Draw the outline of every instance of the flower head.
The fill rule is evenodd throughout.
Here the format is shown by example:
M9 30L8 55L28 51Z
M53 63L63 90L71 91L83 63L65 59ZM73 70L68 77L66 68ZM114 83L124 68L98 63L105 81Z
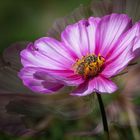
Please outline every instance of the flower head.
M110 80L110 78L120 73L124 69L125 69L131 60L135 58L137 49L139 51L140 27L140 23L138 22L133 26L132 21L127 15L123 14L112 14L99 18L95 17L91 17L88 19L83 19L78 22L74 24L68 25L61 34L61 41L58 41L52 38L48 37L44 37L39 39L33 43L30 43L21 53L21 61L24 67L19 73L19 77L23 80L24 85L36 92L45 93L51 93L56 91L60 89L64 86L73 86L77 88L70 94L75 95L82 96L90 94L93 92L106 93L112 93L116 91L117 87L115 83Z

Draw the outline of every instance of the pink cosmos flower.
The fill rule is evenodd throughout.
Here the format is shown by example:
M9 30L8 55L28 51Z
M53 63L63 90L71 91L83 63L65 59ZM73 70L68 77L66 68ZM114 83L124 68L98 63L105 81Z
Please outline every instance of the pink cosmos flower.
M127 67L128 63L135 58L138 53L140 46L140 23L138 22L133 26L132 21L127 15L123 14L110 14L112 15L107 15L101 18L95 17L91 17L87 20L83 19L76 23L71 25L68 25L65 29L61 34L61 41L56 40L52 38L46 37L41 38L30 44L21 53L21 60L23 67L19 73L19 77L23 80L24 85L36 92L45 93L52 93L60 89L65 86L73 86L77 88L70 94L74 95L83 96L90 94L94 92L105 93L112 93L116 91L117 87L115 83L110 80L110 78L118 74Z

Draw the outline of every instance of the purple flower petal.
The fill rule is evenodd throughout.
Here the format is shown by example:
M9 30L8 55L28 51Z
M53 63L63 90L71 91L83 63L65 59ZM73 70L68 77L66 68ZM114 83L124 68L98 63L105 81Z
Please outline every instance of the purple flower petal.
M96 34L97 38L96 39L96 52L97 56L99 54L101 54L105 59L108 54L115 46L114 46L122 34L126 32L130 27L131 29L132 23L131 19L126 15L124 14L110 14L112 15L108 15L103 17L98 25L97 31Z
M76 74L71 70L53 70L40 68L32 67L26 67L24 68L20 71L19 76L24 82L24 86L25 85L30 88L34 90L32 91L38 90L36 91L41 90L38 88L42 88L42 85L44 89L45 88L46 88L45 86L44 88L43 84L49 82L47 83L51 83L54 87L58 82L58 86L59 85L76 86L79 85L84 82L83 78L80 76ZM52 86L49 84L48 84L48 85ZM47 87L47 89L48 88L50 87Z
M95 53L96 43L96 34L98 23L99 23L101 19L99 18L90 17L88 21L89 21L89 26L87 28L88 36L87 34L89 41L89 48L90 48L89 52L90 54L94 54Z
M29 66L30 67L42 67L52 69L66 69L70 68L74 61L70 55L66 50L65 52L64 46L59 42L53 39L49 38L42 38L38 40L37 40L33 46L33 44L29 44L27 48L21 52L21 59L22 63L24 66L25 67Z
M140 56L140 35L137 37L136 38L134 42L133 50L135 57L136 57Z
M77 23L76 23L72 25L67 26L65 30L62 32L61 36L62 40L66 45L69 49L69 51L73 53L73 55L74 53L76 58L81 58L81 57L86 55L90 53L94 53L95 45L95 34L97 26L100 20L100 18L89 18L89 20L82 20Z
M36 73L38 69L36 68L31 68L28 67L24 68L20 71L19 76L23 81L23 84L32 90L32 91L42 93L51 93L56 91L62 88L64 86L61 84L59 84L59 82L51 77L49 76L44 75L44 78L46 79L37 78L39 77L35 76Z
M84 82L83 78L79 75L74 73L72 70L55 70L43 69L39 69L39 67L37 73L36 71L36 76L37 76L45 80L45 76L47 76L52 77L52 78L57 80L58 82L68 86L75 86L79 85Z
M112 93L116 91L117 89L117 87L115 83L114 83L110 80L102 76L97 76L99 77L95 77L93 80L87 81L84 83L78 86L75 90L75 91L72 92L71 95L84 96L90 94L94 92L103 93Z
M108 78L117 74L122 71L135 56L134 52L133 54L134 41L136 37L140 34L140 23L136 23L131 29L122 36L121 37L117 44L116 45L108 57L106 61L105 68L102 73L105 77L109 77Z

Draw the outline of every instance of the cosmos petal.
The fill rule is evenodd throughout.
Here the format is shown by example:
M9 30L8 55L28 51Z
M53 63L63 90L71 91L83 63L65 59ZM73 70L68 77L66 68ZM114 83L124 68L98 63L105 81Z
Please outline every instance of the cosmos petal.
M84 96L90 94L94 92L103 93L112 93L116 91L117 89L117 87L115 83L114 83L110 80L102 76L97 76L99 77L95 77L93 80L87 81L84 83L78 86L71 94L71 95Z
M103 17L98 25L97 31L96 34L96 52L95 50L96 55L101 54L105 59L106 57L110 51L114 48L114 46L122 34L126 32L130 27L131 29L132 23L131 19L126 15L124 14L110 14L112 15L108 15Z
M21 70L18 75L19 75L20 79L21 77L23 81L23 84L32 90L32 91L42 93L51 93L57 91L63 87L63 85L61 84L59 84L59 82L51 77L49 76L44 75L44 80L43 78L39 78L36 76L35 75L38 71L38 69L36 68L27 67L22 69Z
M62 40L66 46L70 49L68 50L74 53L76 58L81 58L83 56L87 55L89 53L94 53L95 47L95 35L97 26L100 20L100 18L95 18L91 17L93 18L89 18L89 20L81 20L77 23L67 26L65 30L62 32L61 36Z
M95 54L96 42L96 34L98 23L99 23L101 19L99 18L90 17L88 21L89 22L89 26L87 28L87 34L89 41L89 53L91 54Z
M140 48L140 34L139 36L135 38L133 49L133 51L135 51Z
M68 69L72 65L74 61L67 51L64 51L66 50L62 48L65 47L59 42L55 40L50 38L45 37L38 40L33 44L30 43L26 49L22 51L21 52L21 61L24 66L25 67L29 66L30 67L43 67L53 69Z
M114 49L112 51L108 57L106 61L105 68L102 73L105 77L109 77L108 78L113 76L117 74L123 70L128 64L131 60L135 58L135 54L133 52L134 42L136 38L140 33L140 23L136 23L129 31L124 34L118 42L118 43Z
M57 80L57 82L62 84L65 85L71 86L75 86L79 85L84 82L84 81L81 76L80 76L76 74L71 70L53 70L40 68L30 67L26 67L24 71L24 69L20 71L19 76L19 77L23 79L23 78L25 79L27 78L22 76L23 74L21 73L24 73L25 76L26 72L28 75L27 69L28 71L32 70L30 71L35 71L34 76L35 79L47 81L52 80L50 81L52 82L56 82ZM55 80L55 81L51 81L53 80ZM48 79L49 76L49 80ZM51 76L51 79L50 78Z
M137 37L136 38L134 42L133 50L135 57L136 57L140 56L140 35Z
M133 55L131 50L130 49L126 49L126 50L121 53L123 54L121 54L115 59L113 60L115 61L113 61L108 64L106 64L106 66L102 72L101 74L108 78L112 77L118 74L124 69L125 69L128 64L134 57L134 55Z
M79 75L74 73L72 70L51 70L47 69L49 70L45 69L43 70L42 68L41 70L37 70L39 71L35 74L38 76L38 75L42 75L42 79L44 76L45 75L47 75L57 80L58 82L68 86L75 86L79 85L84 82L83 78Z

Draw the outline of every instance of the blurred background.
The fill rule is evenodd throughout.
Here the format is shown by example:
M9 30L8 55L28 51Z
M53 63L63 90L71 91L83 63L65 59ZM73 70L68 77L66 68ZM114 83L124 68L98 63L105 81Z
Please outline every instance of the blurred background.
M24 87L17 76L20 66L18 66L20 61L19 55L20 49L26 46L26 41L33 41L40 37L45 36L52 26L56 19L69 15L73 10L82 4L86 6L90 4L92 0L0 0L0 52L3 60L0 59L0 140L73 140L106 140L102 127L101 116L96 96L92 95L81 98L68 96L68 94L71 89L65 89L56 95L49 96L45 95L41 95L33 93ZM111 140L139 140L140 138L140 95L140 67L139 60L137 60L138 64L130 66L128 69L128 73L117 77L114 79L117 83L120 89L115 93L110 95L106 94L102 96L104 102L108 120ZM92 6L95 8L95 15L98 10L104 13L110 13L105 9L111 10L110 6L106 8L106 4L111 0L105 0L104 6L100 4ZM134 0L134 5L137 6L139 0ZM132 0L125 0L130 2L128 6L132 6ZM133 15L133 10L129 11L127 8L127 12ZM3 51L12 44L13 44L11 48L5 51ZM122 3L118 6L122 7ZM2 63L4 59L5 64ZM118 7L116 8L121 12ZM135 9L133 6L131 9ZM140 16L136 18L139 19Z
M67 15L71 13L75 8L79 7L80 4L85 4L83 5L89 4L90 0L40 0L1 0L0 3L0 39L0 51L1 51L12 43L19 41L31 41L42 36L45 36L47 31L52 25L56 19Z

